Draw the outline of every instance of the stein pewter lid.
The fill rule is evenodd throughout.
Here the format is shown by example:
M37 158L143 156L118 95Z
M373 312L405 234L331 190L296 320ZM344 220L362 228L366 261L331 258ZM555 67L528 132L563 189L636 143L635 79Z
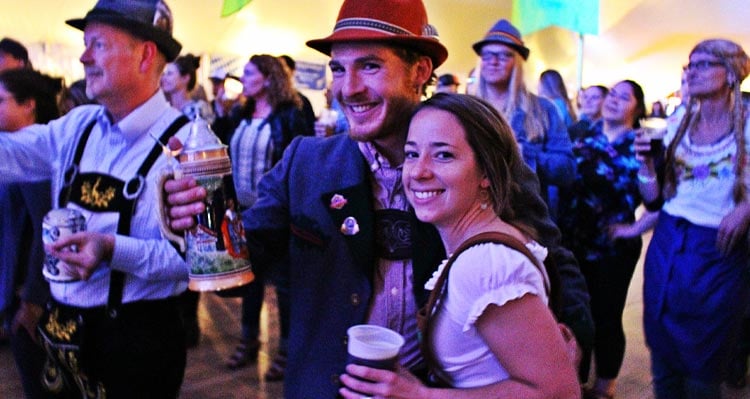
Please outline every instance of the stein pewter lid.
M197 177L199 176L220 175L231 173L231 163L226 145L224 145L211 129L206 120L198 114L190 127L190 132L181 153L179 154L178 159L183 173Z

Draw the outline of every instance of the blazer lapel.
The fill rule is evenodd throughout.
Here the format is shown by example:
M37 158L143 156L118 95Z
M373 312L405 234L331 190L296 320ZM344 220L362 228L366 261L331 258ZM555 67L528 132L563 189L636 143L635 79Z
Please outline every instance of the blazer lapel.
M341 164L351 168L351 173L357 177L358 183L354 185L321 194L320 198L329 215L334 226L341 227L349 216L355 219L360 229L356 234L350 235L339 232L347 244L350 252L358 267L362 267L368 278L372 279L375 263L375 226L372 190L368 176L368 166L354 143L356 149L350 152L356 155L356 159L342 160ZM424 289L424 284L430 277L442 260L446 257L444 248L438 232L432 225L420 222L412 212L412 249L413 291L418 305L422 306L427 300L427 293ZM337 195L347 201L343 206L333 206L332 199Z

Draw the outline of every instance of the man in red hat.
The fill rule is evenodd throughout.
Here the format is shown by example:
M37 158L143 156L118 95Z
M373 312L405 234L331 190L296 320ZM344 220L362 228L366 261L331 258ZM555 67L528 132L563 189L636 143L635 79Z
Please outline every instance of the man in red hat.
M286 398L336 398L340 387L339 375L345 371L347 355L346 337L349 326L365 323L385 326L400 333L406 341L399 358L400 364L418 374L425 374L417 337L416 310L427 298L423 285L446 255L434 226L420 223L409 210L401 182L401 168L410 116L435 68L444 62L448 53L429 24L422 0L345 0L331 36L307 42L309 46L332 57L329 63L333 76L332 90L350 123L349 135L295 139L286 150L283 159L260 181L258 202L243 215L254 268L262 268L288 256L296 267L289 270L292 300L289 359L285 381ZM172 228L183 229L193 226L192 216L202 211L206 191L189 178L166 182ZM543 244L554 246L560 237L538 193L533 173L529 170L524 209L518 209L541 234ZM578 290L568 298L573 322L590 325L585 287L573 259L568 258L562 262L572 266Z
M52 180L52 198L59 215L74 215L70 219L50 220L52 226L69 226L69 222L85 220L85 231L62 237L47 246L48 258L44 276L49 280L52 299L39 325L41 341L48 353L45 375L46 386L64 397L111 398L178 398L186 361L185 338L175 299L187 286L187 266L177 250L160 235L154 188L157 174L168 165L154 136L165 142L174 134L183 139L187 136L186 119L169 105L158 85L165 65L179 54L182 45L172 37L172 15L162 0L99 0L84 18L68 20L69 25L83 32L85 48L79 59L85 70L87 96L101 104L77 107L64 116L45 125L36 125L14 134L0 134L0 182Z

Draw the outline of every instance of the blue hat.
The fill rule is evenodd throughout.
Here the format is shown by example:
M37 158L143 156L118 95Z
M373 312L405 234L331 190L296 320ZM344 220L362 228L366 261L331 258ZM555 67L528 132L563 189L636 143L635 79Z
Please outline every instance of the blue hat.
M494 43L498 43L506 45L514 49L522 56L525 61L528 58L530 50L525 46L521 38L521 35L517 28L513 26L510 22L505 19L501 19L493 26L485 36L484 39L476 43L472 46L477 55L480 55L482 48L487 44Z
M170 9L162 0L99 0L94 7L83 18L66 20L67 24L79 30L84 30L88 22L98 22L117 27L143 39L155 42L160 51L165 55L168 61L173 61L180 53L182 46L172 35L173 21Z

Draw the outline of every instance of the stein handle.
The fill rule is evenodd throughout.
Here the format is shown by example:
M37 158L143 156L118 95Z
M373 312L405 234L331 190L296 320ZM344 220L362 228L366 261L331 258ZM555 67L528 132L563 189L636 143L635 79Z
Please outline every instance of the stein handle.
M178 235L173 232L169 226L169 219L167 211L168 207L166 201L164 186L167 179L174 178L176 173L170 170L164 170L160 175L157 184L157 197L159 225L161 231L164 237L178 245L181 253L185 253L186 249L186 242L183 236Z

